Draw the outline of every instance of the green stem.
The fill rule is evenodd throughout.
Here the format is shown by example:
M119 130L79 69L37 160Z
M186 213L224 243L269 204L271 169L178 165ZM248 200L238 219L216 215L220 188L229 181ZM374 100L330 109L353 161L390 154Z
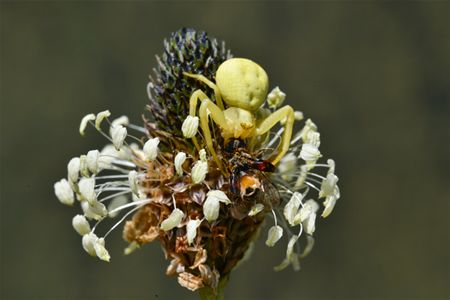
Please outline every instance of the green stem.
M211 289L213 288L207 287L201 288L199 291L200 299L203 300L223 300L224 298L224 293L225 287L228 282L228 276L225 276L219 281L218 286L216 290Z

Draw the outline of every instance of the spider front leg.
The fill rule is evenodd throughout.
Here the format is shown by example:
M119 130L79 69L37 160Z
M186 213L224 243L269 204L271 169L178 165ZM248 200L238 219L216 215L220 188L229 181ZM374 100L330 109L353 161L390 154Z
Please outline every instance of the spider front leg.
M224 110L224 107L220 92L217 86L212 82L204 76L200 74L193 74L185 72L182 74L188 77L193 78L199 81L204 83L209 87L214 90L215 97L217 102L217 104L221 110Z
M208 98L204 92L202 90L198 89L199 90L194 91L191 96L189 100L189 114L192 116L196 116L196 112L198 100L203 100L208 99ZM194 136L192 139L194 144L198 151L199 150L201 149L199 145L196 137Z
M190 115L195 117L196 113L197 104L198 100L202 100L201 101L199 112L200 125L202 129L205 142L209 150L212 155L218 166L218 167L222 169L221 163L214 149L213 144L211 133L209 128L208 115L210 114L214 122L221 128L225 128L227 124L222 110L208 98L204 92L200 90L196 90L190 97ZM196 145L198 144L194 136L193 140Z
M227 127L227 123L222 110L215 104L209 99L203 99L199 111L200 124L203 132L204 138L208 148L217 164L219 168L223 171L222 164L218 158L213 146L213 143L209 126L208 117L210 113L213 121L218 125L221 130Z
M288 150L292 134L294 121L294 111L291 106L288 105L281 108L273 113L263 120L256 130L256 135L262 135L270 130L274 126L279 122L286 118L286 121L284 127L284 131L281 143L278 150L278 154L272 162L275 165L281 160Z

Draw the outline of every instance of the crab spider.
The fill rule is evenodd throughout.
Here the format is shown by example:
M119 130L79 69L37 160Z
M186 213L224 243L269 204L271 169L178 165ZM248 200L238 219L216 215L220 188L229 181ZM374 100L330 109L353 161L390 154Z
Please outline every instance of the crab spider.
M252 139L265 134L274 126L285 119L284 130L281 143L279 147L277 156L271 162L276 165L288 151L294 123L294 112L291 106L286 105L261 120L257 119L257 113L265 101L268 90L268 76L262 67L250 60L242 58L231 58L222 63L217 70L215 84L202 75L186 73L184 75L198 80L213 88L217 104L211 101L201 89L197 90L190 96L190 115L195 117L198 99L201 103L198 114L205 141L208 148L220 168L221 164L214 149L208 119L209 115L219 127L221 134L226 141L232 138L241 139ZM228 108L224 108L222 100L227 104ZM197 143L194 136L194 143Z

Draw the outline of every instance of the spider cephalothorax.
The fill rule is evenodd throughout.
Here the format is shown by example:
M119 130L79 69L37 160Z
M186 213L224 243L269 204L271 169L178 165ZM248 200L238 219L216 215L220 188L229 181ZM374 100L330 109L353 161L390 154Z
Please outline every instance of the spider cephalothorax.
M198 99L201 103L198 113L205 141L209 150L219 166L222 166L213 146L213 141L208 122L208 115L218 125L225 143L232 138L245 140L254 139L266 133L279 122L285 120L283 137L276 157L272 160L272 164L276 164L281 160L288 150L294 121L294 110L288 105L281 108L263 119L258 118L264 113L258 113L266 98L268 90L268 77L265 71L257 64L250 60L242 58L233 58L227 60L220 65L216 73L216 80L215 84L200 74L183 73L202 82L213 88L217 104L211 101L207 95L200 89L195 91L190 98L190 115L195 117ZM227 106L225 109L223 100ZM197 143L194 136L194 143Z

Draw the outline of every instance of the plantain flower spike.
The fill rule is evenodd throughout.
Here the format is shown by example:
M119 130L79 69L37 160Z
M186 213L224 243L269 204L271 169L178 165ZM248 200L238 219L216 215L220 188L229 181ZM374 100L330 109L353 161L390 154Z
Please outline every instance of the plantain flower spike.
M311 252L323 218L330 217L340 198L336 165L333 159L322 162L323 154L320 149L326 137L320 134L318 126L303 113L288 105L286 94L278 87L271 88L268 73L260 65L250 59L234 58L224 43L208 36L205 32L184 28L175 32L165 41L163 54L156 57L156 68L147 85L149 115L144 115L143 122L136 122L121 114L115 115L106 109L82 117L79 127L80 134L84 135L89 125L106 139L106 144L68 160L66 177L53 184L56 197L62 204L79 207L71 221L73 228L81 237L82 248L90 255L108 263L114 255L105 246L110 234L120 229L126 243L123 248L126 255L138 250L147 251L143 245L159 241L168 260L166 275L174 277L181 286L191 291L199 291L204 299L221 299L223 290L233 271L258 249L256 241L261 231L266 231L265 244L275 251L282 247L285 258L274 270L279 271L289 266L299 271L301 261Z

